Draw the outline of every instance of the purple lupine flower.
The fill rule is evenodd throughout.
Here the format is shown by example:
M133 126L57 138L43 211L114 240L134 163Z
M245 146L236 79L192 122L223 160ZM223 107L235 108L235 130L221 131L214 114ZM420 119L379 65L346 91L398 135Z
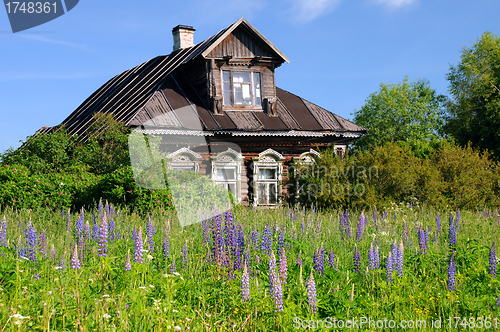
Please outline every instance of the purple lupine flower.
M489 252L489 272L495 279L496 277L496 257L495 242L493 242Z
M237 270L241 269L241 256L239 247L238 245L235 249L234 256L233 270Z
M282 283L279 279L278 275L276 273L276 259L272 251L269 266L269 273L270 281L271 293L275 303L275 312L279 312L283 311L283 302L282 298L283 294L282 289Z
M74 269L80 269L80 261L78 257L78 245L75 245L71 259L71 268Z
M153 225L151 221L151 218L149 218L146 231L147 231L147 240L150 246L150 250L152 254L154 252L154 248L153 231Z
M449 238L449 244L450 250L455 250L456 248L457 242L456 235L456 231L452 216L450 216Z
M265 252L268 255L270 255L272 250L272 244L271 240L272 234L271 228L268 226L266 226L263 233L263 237L261 243L261 250Z
M365 226L366 220L364 215L363 212L362 212L359 219L357 227L356 236L356 241L358 242L362 241L361 240L364 236Z
M451 290L456 290L455 275L456 271L455 262L455 252L452 252L452 254L450 258L448 272L448 288L451 292Z
M84 214L83 207L80 214L75 224L75 236L76 242L82 236L84 223Z
M421 254L425 255L426 253L425 235L424 232L422 225L421 224L418 232L418 236L420 251Z
M287 259L284 248L281 252L279 259L279 279L283 285L287 283Z
M251 250L248 248L244 255L244 263L247 267L250 274L251 272L251 265L252 263L251 256L248 251Z
M110 241L112 242L116 240L115 225L114 217L111 214L109 217L108 229L108 233ZM110 210L111 212L111 207Z
M302 266L303 263L301 257L301 251L299 251L299 253L297 257L296 264L300 266Z
M278 255L281 255L281 251L284 250L284 244L285 246L284 239L284 233L283 229L280 229L278 237L277 251Z
M126 261L124 266L124 270L126 271L130 271L131 269L130 254L130 250L128 250L126 258Z
M250 290L249 275L246 263L244 266L244 270L242 275L241 284L241 289L242 301L245 302L249 301L250 299Z
M134 262L137 263L143 263L143 248L142 231L142 227L139 227L139 230L136 236L135 240L135 244L134 249L135 249L134 256Z
M441 234L442 230L441 229L441 217L440 213L438 213L436 219L436 229L437 233Z
M188 266L187 249L187 242L185 242L181 250L182 254L182 259L181 266L182 270L186 271Z
M374 258L374 269L378 269L380 267L379 252L379 247L378 242L376 246L375 245Z
M170 273L176 272L175 256L172 257L172 262L170 268Z
M396 262L398 247L396 239L395 239L391 247L391 251L392 263L392 269L393 271L396 270L397 266Z
M392 278L393 264L392 254L393 253L389 252L386 263L386 278L387 284L391 283L392 282Z
M165 260L169 258L170 251L169 244L170 241L169 240L168 232L166 230L165 234L163 246L163 250L164 258Z
M316 314L317 308L317 299L316 288L313 273L312 269L311 271L310 278L308 279L306 287L307 287L308 299L309 306L311 307L313 315L314 314Z
M335 256L332 248L329 253L328 259L329 261L329 266L334 267L335 267Z
M368 256L369 264L368 268L371 270L374 270L375 268L375 251L373 245L373 240L370 245Z
M28 250L30 261L36 264L38 260L37 259L37 252L38 248L37 241L37 234L35 228L30 224L28 227Z
M403 267L404 251L404 247L403 242L400 242L399 248L397 252L396 262L397 268L396 266L397 274L399 277L403 276Z
M4 216L0 225L0 245L6 246L7 244L7 222L5 216Z
M87 221L84 227L84 239L87 241L89 241L91 237L90 232L90 226L88 220Z
M108 235L107 233L108 229L107 220L107 216L105 212L104 214L101 223L99 235L99 243L98 256L101 257L107 257L107 249Z
M354 268L355 272L359 274L361 273L360 271L361 267L360 262L360 254L357 245L355 245L354 257L353 258Z
M254 250L259 248L259 241L258 232L256 228L255 227L252 233L252 242Z

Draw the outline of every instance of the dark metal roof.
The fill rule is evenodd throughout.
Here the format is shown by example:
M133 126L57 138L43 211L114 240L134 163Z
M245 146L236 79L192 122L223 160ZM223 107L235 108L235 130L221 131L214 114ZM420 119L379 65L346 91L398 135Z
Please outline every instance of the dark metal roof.
M118 75L111 79L89 97L62 123L70 134L78 134L84 138L93 120L92 115L98 112L114 115L115 119L133 127L142 125L166 128L181 128L210 131L228 130L233 131L279 131L286 130L352 132L365 133L365 129L293 94L276 87L277 101L277 116L271 116L261 111L229 111L222 114L213 114L203 100L184 77L175 73L176 69L212 49L232 31L242 24L264 38L266 43L270 43L243 18L239 21L202 42L192 47L178 50L168 55L156 57ZM192 122L193 116L200 120L198 125ZM41 129L42 133L48 129Z

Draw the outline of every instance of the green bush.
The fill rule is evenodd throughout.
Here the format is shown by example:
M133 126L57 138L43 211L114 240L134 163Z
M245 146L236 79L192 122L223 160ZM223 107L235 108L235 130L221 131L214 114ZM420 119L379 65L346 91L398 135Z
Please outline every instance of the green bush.
M354 155L347 154L342 162L332 149L327 150L312 164L294 164L290 169L288 189L291 194L289 199L293 203L300 202L307 205L314 204L321 208L359 208L376 207L380 209L388 206L393 202L419 203L439 207L466 208L481 208L485 206L500 206L500 166L490 159L488 152L480 152L469 146L465 148L443 140L434 144L428 152L428 157L417 157L414 151L408 144L391 142Z

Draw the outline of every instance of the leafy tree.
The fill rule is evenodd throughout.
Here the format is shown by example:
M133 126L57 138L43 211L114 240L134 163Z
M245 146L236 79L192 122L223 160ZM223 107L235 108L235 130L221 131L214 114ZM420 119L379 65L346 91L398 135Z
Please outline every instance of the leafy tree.
M438 138L442 123L440 116L446 97L437 94L435 90L431 89L427 80L421 78L410 83L407 77L402 81L396 84L389 84L381 83L379 91L371 94L361 109L354 112L354 122L368 129L370 133L353 143L359 150L364 150L371 146L381 146L391 141L407 142L413 150L425 151L430 142Z
M500 38L490 32L485 32L472 47L462 49L461 61L456 65L451 65L447 78L450 83L449 90L454 98L453 102L448 103L447 112L445 116L446 123L444 127L445 132L453 136L460 144L465 145L470 141L473 145L490 150L498 160L500 156Z
M88 141L82 147L82 161L91 167L92 171L97 174L102 174L111 172L124 166L130 165L129 151L128 146L128 135L130 131L124 124L114 119L112 115L108 114L97 113L93 117L94 121L91 126L88 135Z

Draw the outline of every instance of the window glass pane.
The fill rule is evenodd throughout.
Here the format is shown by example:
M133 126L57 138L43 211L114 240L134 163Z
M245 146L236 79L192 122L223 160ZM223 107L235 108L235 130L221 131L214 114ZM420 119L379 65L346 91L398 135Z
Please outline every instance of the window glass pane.
M171 166L172 170L177 171L195 171L195 167L193 166Z
M269 186L269 204L276 204L277 202L277 184L275 183L270 183Z
M242 95L243 101L245 105L252 105L251 92L250 94L251 87L250 89L250 84L242 84Z
M235 168L218 168L217 170L217 174L216 176L217 180L235 180Z
M259 171L259 179L276 179L276 168L260 168Z
M266 203L265 192L265 184L258 183L258 198L257 203L260 204L264 204Z
M234 104L237 105L242 105L243 103L243 98L242 85L238 83L235 83L233 84L234 88Z
M250 74L251 73L241 72L233 72L233 82L244 83L251 83Z
M228 106L226 105L231 105L231 96L230 77L230 72L228 71L224 71L222 72L223 80L222 88L223 90L223 105Z
M261 88L260 77L260 73L253 73L254 94L255 98L255 105L260 105L261 103Z

